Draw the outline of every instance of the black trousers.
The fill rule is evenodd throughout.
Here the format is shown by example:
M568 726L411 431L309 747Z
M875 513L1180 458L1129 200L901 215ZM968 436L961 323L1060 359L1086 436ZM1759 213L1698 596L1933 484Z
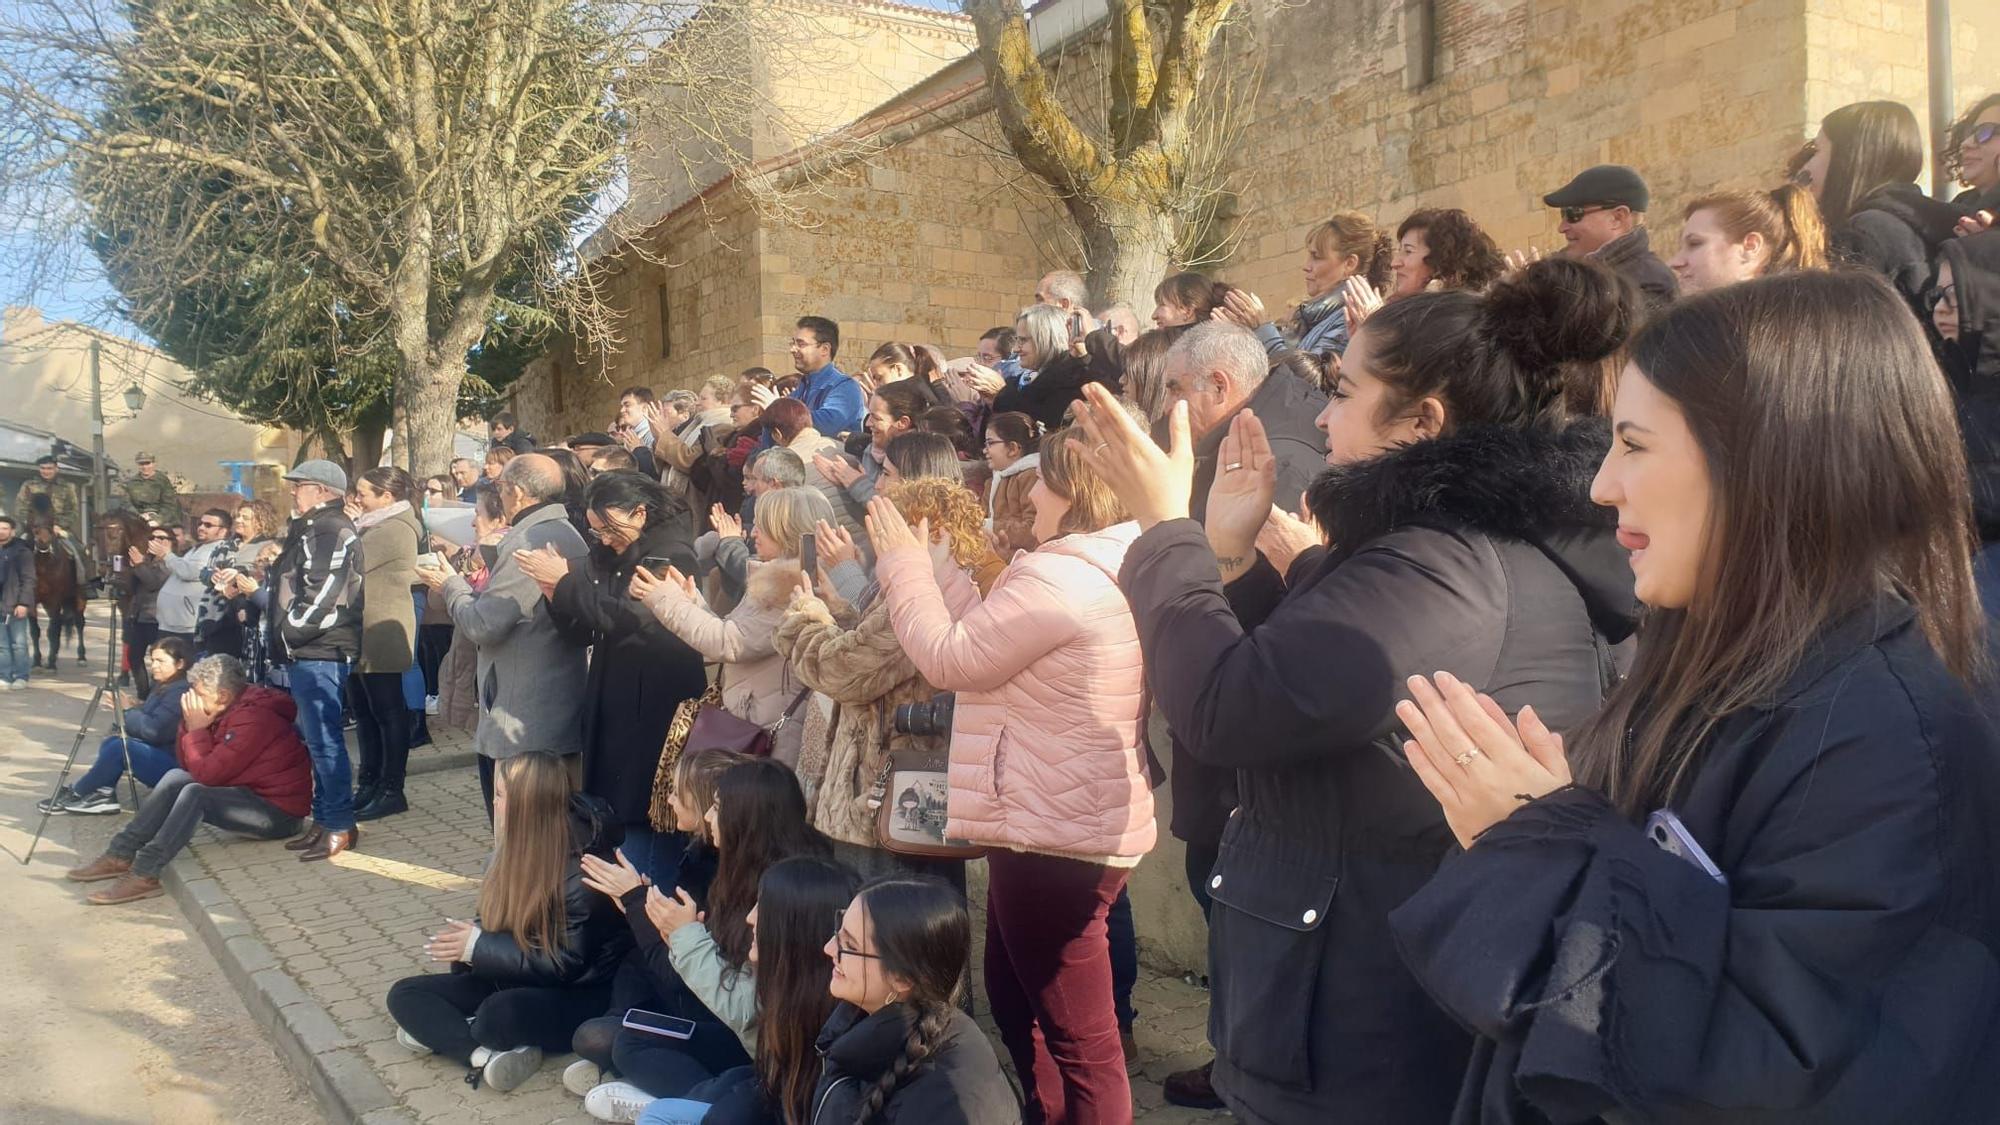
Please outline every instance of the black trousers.
M610 995L610 981L564 988L506 987L469 972L448 972L405 978L390 987L386 1007L399 1027L441 1056L468 1065L474 1047L504 1050L533 1045L551 1053L566 1052L580 1023L603 1012Z
M454 626L448 622L443 624L423 624L418 627L416 658L423 675L426 696L435 696L439 694L438 675L441 664L451 645L454 633Z
M151 692L152 684L150 672L146 669L145 659L147 651L160 634L157 621L136 621L127 617L124 622L125 640L134 690L136 698L142 701Z
M735 1033L713 1015L677 978L669 983L656 980L637 957L628 957L613 980L613 1002L607 1015L584 1022L571 1039L574 1051L655 1097L683 1097L698 1084L734 1068L750 1064L751 1060ZM689 1040L680 1040L622 1028L622 1020L628 1008L636 1007L694 1021L695 1031Z
M372 784L384 792L402 792L410 749L411 715L403 699L401 673L385 672L355 673L350 675L348 692L355 718L359 760L355 776L357 788Z

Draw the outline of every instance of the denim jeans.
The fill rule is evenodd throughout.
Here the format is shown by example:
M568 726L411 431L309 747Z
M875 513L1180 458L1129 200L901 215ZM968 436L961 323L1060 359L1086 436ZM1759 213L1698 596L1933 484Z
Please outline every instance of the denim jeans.
M8 609L4 622L0 622L0 683L11 682L26 683L30 677L32 651L31 647L28 621L25 617L15 618Z
M345 832L355 828L351 766L344 736L342 690L350 669L345 661L300 660L291 664L288 687L298 707L297 722L312 761L313 775L312 820L326 831Z
M134 779L150 787L157 787L166 773L178 767L177 759L173 748L163 749L137 739L122 740L115 734L102 740L93 764L72 786L77 793L89 793L101 789L112 788L125 771L126 759L129 752Z
M170 770L141 805L137 815L107 844L107 854L131 860L133 874L156 879L165 866L186 846L199 824L206 822L231 831L263 839L277 839L295 834L300 826L299 819L278 809L245 787L212 787L197 782L185 770Z

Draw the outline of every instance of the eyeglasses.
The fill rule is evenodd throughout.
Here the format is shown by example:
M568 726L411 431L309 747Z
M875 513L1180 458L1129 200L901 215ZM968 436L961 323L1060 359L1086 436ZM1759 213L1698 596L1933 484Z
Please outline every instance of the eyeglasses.
M433 486L427 486L424 490L425 494L436 495L445 495L445 490L439 487Z
M1560 209L1561 218L1565 223L1574 224L1579 222L1587 215L1598 212L1613 209L1609 206L1603 205L1592 205L1588 206L1567 206Z
M197 526L201 528L219 528L225 526L221 523L210 519L203 519L198 521Z
M148 535L148 539L152 541L164 541L171 542L173 538L172 534L160 533Z
M1993 140L1996 134L2000 134L2000 123L1990 122L1984 122L1973 127L1962 142L1961 147L1986 144Z
M1955 313L1959 308L1955 290L1957 285L1953 284L1940 287L1934 286L1927 289L1923 295L1924 306L1934 308L1941 304Z
M867 953L857 949L848 948L843 942L841 931L844 925L845 909L835 911L835 929L831 941L835 948L837 959L842 960L849 957L871 960L882 960L881 955Z
M991 438L984 442L984 448L990 448L996 445L1004 445L1009 444L1005 439Z

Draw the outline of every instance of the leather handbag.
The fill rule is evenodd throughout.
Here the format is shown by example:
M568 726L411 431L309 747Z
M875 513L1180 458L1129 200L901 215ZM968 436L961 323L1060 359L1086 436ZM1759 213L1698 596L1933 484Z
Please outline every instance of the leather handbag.
M934 859L976 859L984 856L987 848L945 836L948 813L948 752L944 750L892 752L878 774L869 805L876 810L876 837L879 847L893 854Z
M812 692L801 691L774 726L766 728L732 714L722 704L720 682L716 682L699 697L681 702L665 736L655 776L649 820L657 832L674 830L674 818L670 803L679 760L689 753L711 750L726 750L754 757L771 757L777 733L785 727Z

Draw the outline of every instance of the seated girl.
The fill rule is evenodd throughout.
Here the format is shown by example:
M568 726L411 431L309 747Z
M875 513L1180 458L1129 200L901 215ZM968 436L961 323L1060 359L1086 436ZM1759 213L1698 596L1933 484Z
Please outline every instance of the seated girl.
M181 701L188 689L186 674L193 661L193 651L183 638L171 636L156 640L146 651L145 662L153 687L142 703L126 710L123 717L124 738L113 732L101 741L94 763L73 785L62 787L55 795L38 803L38 810L45 813L112 814L120 811L114 788L129 764L135 780L152 788L163 776L178 765L175 750L181 719Z
M612 901L584 887L580 861L583 856L607 857L617 842L617 824L602 801L577 793L564 763L554 755L532 751L505 760L497 767L494 814L497 849L480 891L475 921L451 921L426 944L427 953L450 971L402 979L390 988L387 1003L402 1045L419 1053L435 1053L474 1070L469 1082L509 1092L535 1074L545 1051L566 1051L578 1024L606 1009L613 973L631 942Z

